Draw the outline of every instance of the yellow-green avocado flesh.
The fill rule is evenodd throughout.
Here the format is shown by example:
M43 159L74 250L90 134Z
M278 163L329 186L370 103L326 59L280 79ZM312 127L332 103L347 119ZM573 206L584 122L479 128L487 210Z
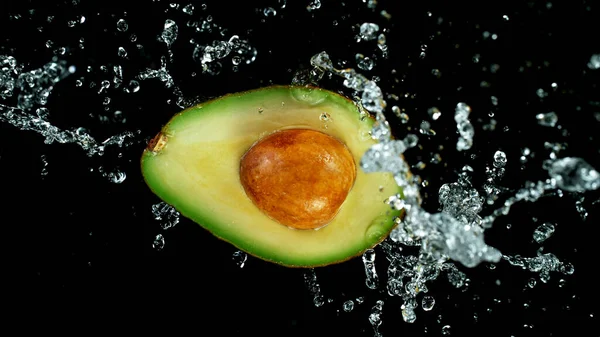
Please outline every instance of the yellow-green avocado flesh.
M318 88L294 86L273 86L246 92L232 94L189 108L174 116L144 151L141 161L142 172L146 182L153 192L165 202L218 237L234 245L239 249L262 259L290 267L315 267L341 262L358 255L382 241L394 227L401 211L394 211L384 201L389 196L401 192L390 173L364 173L358 165L364 152L376 142L370 135L374 119L360 115L359 110L353 102L338 94ZM261 138L278 130L292 128L312 129L326 133L342 141L349 149L357 165L357 175L355 183L333 221L319 230L298 230L281 225L263 213L246 194L239 177L240 161L245 152Z

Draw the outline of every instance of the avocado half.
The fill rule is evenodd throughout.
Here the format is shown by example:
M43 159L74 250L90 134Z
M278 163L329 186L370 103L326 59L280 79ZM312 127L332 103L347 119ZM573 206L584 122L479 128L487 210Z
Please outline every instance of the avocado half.
M394 227L401 212L393 210L385 201L391 194L402 193L390 173L382 172L365 174L358 165L364 152L377 142L369 135L375 120L362 114L352 101L336 93L315 87L291 86L272 86L255 90L227 95L189 108L175 115L149 143L141 158L141 169L146 183L156 195L179 211L182 215L194 221L217 237L256 257L288 267L316 267L342 262L358 255L382 241ZM272 216L249 191L248 186L242 184L242 163L246 154L270 137L291 130L314 131L324 134L344 145L356 165L352 184L341 203L324 226L314 229L298 229ZM289 185L290 189L271 193L280 193L282 205L287 201L283 196L294 192L296 188L310 194L313 175L304 175L308 180ZM287 151L311 160L310 155L322 157L319 147L327 151L326 146L316 146L304 152L294 149ZM278 172L274 171L268 178L276 180ZM281 212L285 215L295 210L289 208ZM284 171L294 170L294 163ZM321 181L321 187L328 185L327 181ZM286 142L278 141L283 149ZM313 158L317 164L323 160Z

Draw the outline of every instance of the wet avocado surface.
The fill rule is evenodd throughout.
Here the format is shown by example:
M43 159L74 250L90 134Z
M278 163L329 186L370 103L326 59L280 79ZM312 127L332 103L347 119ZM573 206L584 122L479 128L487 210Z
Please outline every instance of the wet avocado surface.
M174 116L151 142L142 155L142 172L148 185L156 195L186 216L218 237L259 258L286 266L311 267L341 262L359 254L381 241L395 225L395 219L400 212L392 210L384 201L387 197L400 191L390 173L364 173L360 168L356 169L353 185L332 220L318 229L296 229L281 223L259 208L245 190L240 177L240 163L245 154L258 142L275 133L291 129L319 131L338 140L346 146L357 164L364 152L376 142L370 136L373 120L360 115L358 108L349 100L335 93L318 88L274 86L247 92L232 94L189 108Z

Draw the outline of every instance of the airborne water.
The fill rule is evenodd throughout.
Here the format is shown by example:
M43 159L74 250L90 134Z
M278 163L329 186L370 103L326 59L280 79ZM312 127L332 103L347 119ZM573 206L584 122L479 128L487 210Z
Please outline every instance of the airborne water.
M432 2L405 7L391 1L294 1L276 0L247 3L152 1L104 7L86 0L72 0L53 3L8 1L0 15L0 116L1 126L0 167L4 176L6 240L9 244L25 313L76 301L94 314L109 301L116 309L133 300L132 311L162 314L184 311L198 317L198 333L221 330L221 334L390 336L467 335L530 336L597 335L597 330L589 330L597 320L594 255L599 204L600 48L595 30L600 8L588 1L482 5L467 9ZM387 240L361 257L340 265L307 270L293 270L267 264L220 242L152 195L141 179L138 162L145 144L175 112L219 95L272 84L315 84L353 98L361 110L378 118L372 134L379 142L362 156L361 170L393 172L406 198L388 197L390 207L407 209L407 214Z

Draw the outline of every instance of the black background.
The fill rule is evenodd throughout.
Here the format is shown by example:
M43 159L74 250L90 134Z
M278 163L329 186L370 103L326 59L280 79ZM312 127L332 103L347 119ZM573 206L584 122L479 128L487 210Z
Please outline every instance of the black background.
M507 175L498 183L514 192L526 182L548 178L540 166L550 152L544 148L544 141L568 143L559 156L581 156L598 169L598 72L586 68L592 53L600 53L597 24L600 6L590 1L452 3L379 1L376 11L361 1L322 1L322 8L309 13L308 1L291 1L282 9L277 1L206 1L206 11L196 2L192 17L162 2L4 1L0 6L0 54L11 55L29 71L51 61L54 48L45 48L47 39L69 51L60 58L77 67L76 73L56 85L47 105L51 122L64 130L84 126L99 141L119 132L141 130L135 145L108 148L105 156L90 158L76 144L44 144L42 136L0 123L0 176L2 176L3 241L7 249L5 291L10 316L29 322L20 327L47 329L40 321L47 317L65 332L84 321L89 331L123 324L142 330L176 329L184 325L201 335L334 335L369 336L374 333L367 318L376 300L384 299L383 336L441 336L441 326L450 325L452 335L561 336L575 333L582 336L597 336L596 228L599 219L597 192L587 192L584 204L590 214L585 222L577 215L572 194L516 205L486 233L486 241L506 254L534 256L539 245L531 243L533 228L548 220L557 223L557 233L544 245L546 251L574 264L576 273L568 277L555 272L547 285L540 282L531 290L526 285L529 278L538 276L501 262L494 268L484 264L471 270L457 266L468 274L471 284L466 291L453 289L443 277L428 287L437 301L433 311L424 313L419 307L415 324L403 323L400 312L401 300L389 297L383 289L370 290L365 285L361 259L316 270L323 295L334 301L316 309L303 280L304 271L276 266L250 257L242 270L231 259L234 249L183 217L178 225L164 232L151 213L151 205L161 201L148 190L139 171L139 158L146 142L180 107L173 103L177 97L157 79L140 81L141 91L131 94L112 88L100 95L89 83L113 78L99 68L122 65L125 84L146 68L158 69L166 45L157 40L166 18L176 20L180 34L172 47L174 61L167 68L186 98L198 100L272 84L290 84L296 70L309 68L310 56L325 50L340 69L339 60L355 68L354 53L375 57L377 65L367 76L380 76L380 87L399 96L398 101L388 97L388 105L398 105L411 117L405 126L393 114L388 115L398 138L417 130L421 120L430 120L426 109L436 105L443 117L431 122L437 136L420 138L421 148L406 152L410 164L429 161L433 153L440 153L442 164L430 164L415 172L430 183L422 189L426 210L435 211L439 207L436 195L442 183L455 181L463 164L475 168L475 186L480 187L496 150L508 154ZM230 56L218 76L201 73L200 65L192 59L192 37L198 44L228 38L235 33L258 49L256 62L240 65L238 72L232 72ZM456 152L456 125L452 116L457 102L467 102L472 108L471 119L476 129L475 146L470 151ZM386 31L389 58L382 58L374 43L353 41L361 22L376 22ZM184 24L211 15L214 22L228 29L226 38L216 33L195 33ZM567 133L536 124L535 114L554 110ZM97 171L119 169L128 175L122 184L111 183ZM365 295L365 302L349 313L342 311L342 302ZM529 147L537 155L522 168L518 159L522 148ZM326 79L321 84L347 94L339 78ZM387 264L380 251L375 265L384 282ZM165 246L162 251L151 247L158 232L165 236ZM116 30L116 21L124 17L130 26L125 34ZM497 122L495 131L483 131L492 111ZM85 23L68 28L67 22L83 14ZM123 111L126 124L112 119L115 110ZM265 17L262 10L270 6L278 11L275 17ZM46 155L48 176L42 176L41 155ZM128 60L116 56L119 45L128 51ZM535 94L540 87L549 94L542 99ZM107 112L102 102L105 96L112 98ZM390 21L378 13L385 8L392 16ZM85 37L85 49L78 48L79 38ZM76 87L75 80L85 78L83 87ZM484 33L497 34L498 39L484 38ZM490 96L497 96L498 106L492 105ZM500 66L497 72L489 71L493 63ZM439 69L441 77L432 76L432 69ZM129 38L132 32L138 36L134 44ZM418 57L426 43L426 57ZM564 277L566 285L559 287L558 280Z

